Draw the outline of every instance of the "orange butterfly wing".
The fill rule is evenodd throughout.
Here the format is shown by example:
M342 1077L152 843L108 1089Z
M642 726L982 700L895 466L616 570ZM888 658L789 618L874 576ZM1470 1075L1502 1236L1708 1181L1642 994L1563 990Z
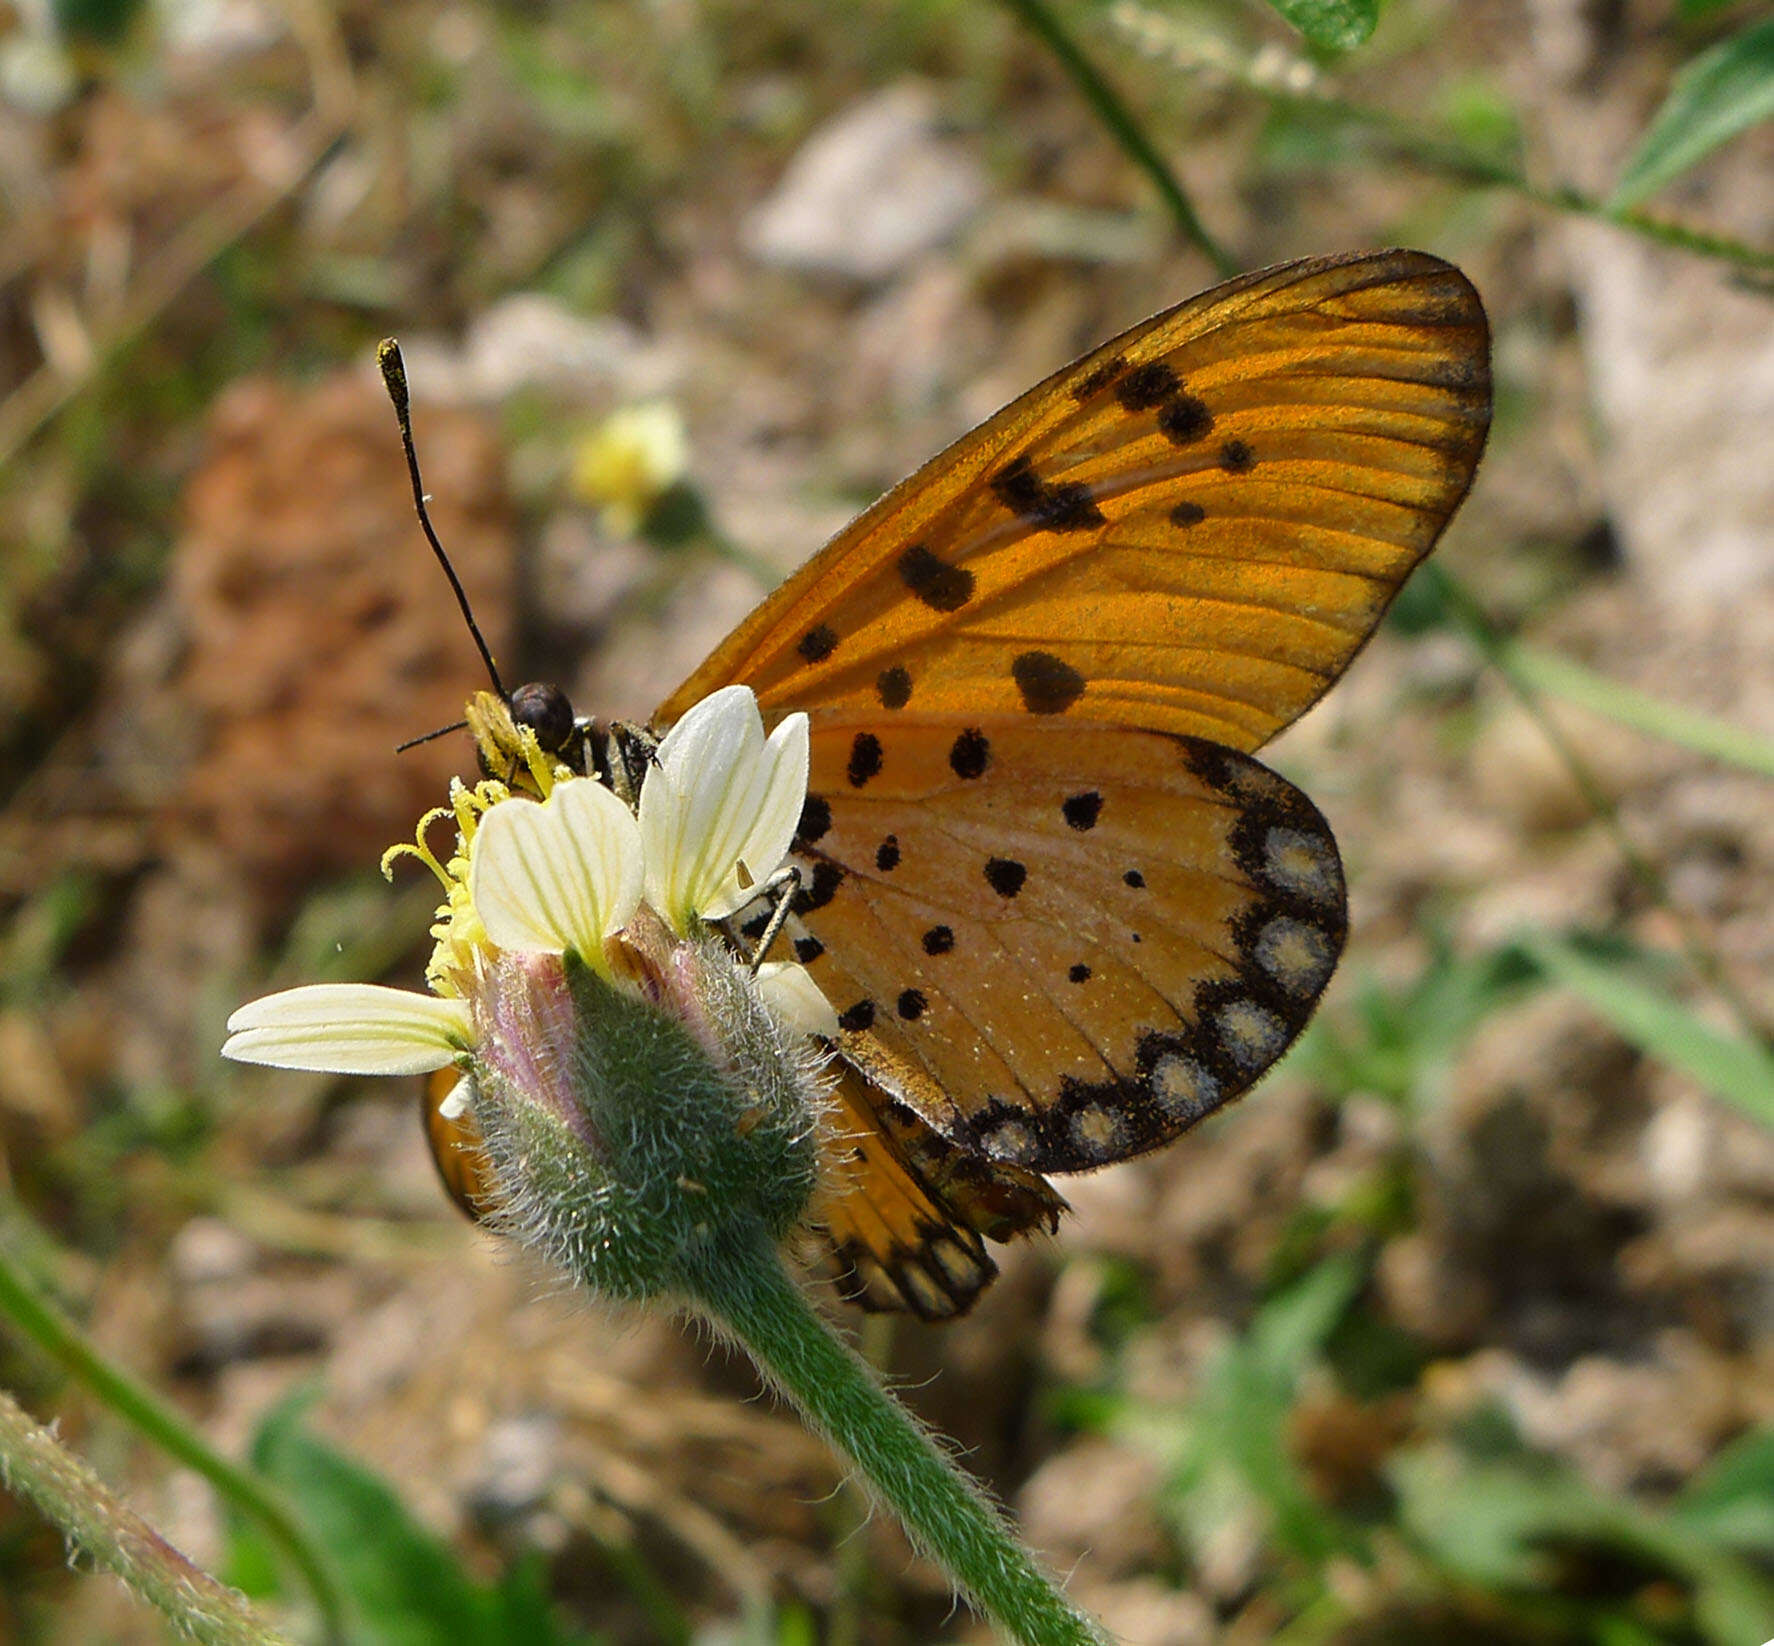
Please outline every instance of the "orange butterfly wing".
M847 1056L853 1035L876 1039L926 1077L912 1097L924 1119L961 1148L1035 1172L1084 1170L1154 1149L1243 1091L1282 1053L1308 1017L1339 956L1346 928L1342 872L1329 827L1302 793L1250 757L1205 740L1074 720L1043 724L1024 717L890 725L878 735L878 771L848 793L811 794L795 850L805 881L790 928L795 948L838 1011ZM830 770L850 747L842 728L823 727L813 735L814 770Z
M1457 269L1421 253L1398 251L1299 262L1234 280L1148 320L1044 381L888 493L760 606L659 710L662 726L722 684L750 684L770 721L800 708L814 724L810 798L796 852L806 878L790 936L843 1017L849 1123L876 1134L825 1194L825 1217L852 1270L872 1273L929 1253L943 1225L1006 1237L1057 1215L1028 1194L1035 1172L1097 1166L1156 1147L1249 1086L1286 1048L1313 1008L1341 949L1346 917L1337 848L1315 807L1247 754L1303 713L1345 669L1468 490L1489 428L1489 334L1479 297ZM908 1175L921 1195L918 1215L884 1231L869 1201L894 1202ZM882 1052L917 1076L899 1089L853 1078ZM921 1174L912 1159L973 1159L972 1173ZM883 1286L865 1299L925 1312L906 1287Z
M1029 391L882 498L761 605L659 709L662 725L723 684L750 684L770 720L796 708L865 728L904 716L1064 714L1201 736L1248 752L1300 715L1346 667L1468 489L1486 436L1490 403L1487 326L1476 292L1455 268L1418 252L1390 252L1296 263L1229 282L1137 326Z
M444 1067L425 1077L420 1088L420 1115L434 1164L446 1191L464 1214L477 1223L491 1214L496 1205L493 1169L485 1153L480 1132L469 1110L453 1116L444 1112L444 1105L463 1077L455 1067Z
M860 1061L838 1063L820 1191L810 1217L822 1230L834 1260L839 1293L866 1310L908 1312L931 1321L962 1315L998 1272L980 1239L983 1233L1002 1240L1038 1225L1054 1228L1065 1203L1035 1177L1005 1171L944 1141L912 1108L858 1066L864 1063L897 1086L902 1073L881 1047L856 1046Z

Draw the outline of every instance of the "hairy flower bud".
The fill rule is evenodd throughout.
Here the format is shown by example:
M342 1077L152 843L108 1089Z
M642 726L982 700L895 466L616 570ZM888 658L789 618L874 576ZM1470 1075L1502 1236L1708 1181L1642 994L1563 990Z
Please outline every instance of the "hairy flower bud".
M767 737L752 692L729 686L692 708L657 746L635 811L610 788L555 761L497 698L475 705L516 743L485 762L510 776L452 790L451 807L426 815L412 843L387 855L421 860L443 885L426 995L369 984L308 985L250 1003L232 1016L225 1055L275 1066L373 1074L460 1069L464 1077L436 1113L453 1127L470 1108L488 1170L474 1169L473 1208L595 1289L620 1298L707 1295L726 1252L767 1250L794 1229L813 1195L825 1098L819 1070L839 1029L830 1003L799 963L753 958L717 924L763 896L786 896L793 882L775 877L805 800L809 732L805 715L789 715ZM447 817L457 824L456 850L440 861L426 832Z
M471 1071L473 1111L492 1167L497 1224L592 1288L615 1298L642 1299L702 1288L719 1255L741 1241L781 1240L804 1213L816 1180L816 1126L824 1103L817 1058L804 1038L785 1031L766 1006L751 971L713 937L677 941L658 921L640 921L617 944L632 979L608 980L570 955L504 956L476 990L477 1050Z

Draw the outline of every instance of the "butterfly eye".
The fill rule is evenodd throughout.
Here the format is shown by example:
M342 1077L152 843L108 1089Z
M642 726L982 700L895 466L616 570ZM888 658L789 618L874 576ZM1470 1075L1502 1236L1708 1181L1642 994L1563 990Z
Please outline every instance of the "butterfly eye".
M534 682L519 687L512 693L509 704L512 719L517 725L530 728L542 749L550 753L558 753L565 748L574 731L575 718L571 703L559 687L548 683Z

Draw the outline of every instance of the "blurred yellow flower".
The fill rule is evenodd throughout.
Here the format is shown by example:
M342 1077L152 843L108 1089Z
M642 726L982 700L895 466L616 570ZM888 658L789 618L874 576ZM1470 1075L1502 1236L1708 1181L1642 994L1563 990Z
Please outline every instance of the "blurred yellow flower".
M619 409L581 438L573 456L569 484L577 500L600 507L604 527L614 535L633 535L662 495L682 478L687 467L688 444L682 416L670 401L654 401Z

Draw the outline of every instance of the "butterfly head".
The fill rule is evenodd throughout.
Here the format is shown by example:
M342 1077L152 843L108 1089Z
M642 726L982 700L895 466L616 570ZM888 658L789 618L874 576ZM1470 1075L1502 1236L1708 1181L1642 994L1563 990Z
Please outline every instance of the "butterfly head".
M492 692L477 692L467 707L464 719L474 738L482 776L530 788L520 777L538 755L578 776L596 778L632 809L638 805L643 782L656 757L660 739L646 727L630 722L577 715L563 689L551 683L534 682L519 687L506 698Z
M580 728L580 723L566 694L560 687L548 682L531 682L514 689L508 701L509 716L514 725L526 727L534 734L539 745L545 753L564 756Z

